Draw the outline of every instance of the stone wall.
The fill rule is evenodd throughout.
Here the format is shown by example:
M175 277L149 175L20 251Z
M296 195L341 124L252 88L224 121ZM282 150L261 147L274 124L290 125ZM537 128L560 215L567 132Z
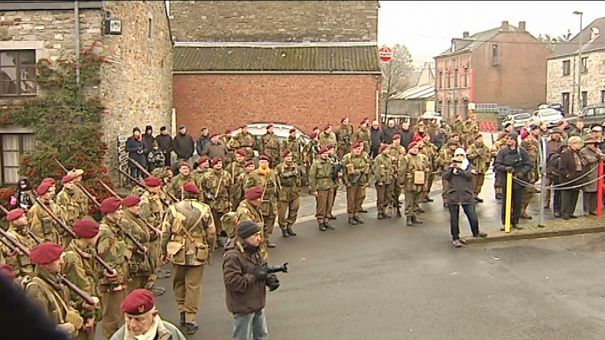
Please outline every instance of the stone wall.
M170 10L172 30L176 41L300 41L322 42L327 41L335 42L342 41L377 41L378 1L170 1Z

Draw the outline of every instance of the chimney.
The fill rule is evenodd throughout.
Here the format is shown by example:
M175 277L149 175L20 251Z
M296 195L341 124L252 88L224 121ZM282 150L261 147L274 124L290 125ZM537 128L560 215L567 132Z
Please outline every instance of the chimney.
M463 38L469 38L469 32L468 31L464 31L463 34Z
M518 28L519 31L524 32L526 29L526 22L524 21L519 21Z
M509 29L509 25L508 21L502 21L501 26L501 30L507 30Z

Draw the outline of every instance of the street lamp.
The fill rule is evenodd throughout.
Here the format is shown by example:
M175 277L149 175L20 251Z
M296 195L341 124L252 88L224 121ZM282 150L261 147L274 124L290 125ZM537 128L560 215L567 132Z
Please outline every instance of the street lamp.
M582 56L582 46L583 44L582 39L582 34L583 26L582 24L583 12L579 11L574 11L572 15L579 15L580 21L579 37L578 60L578 76L577 105L577 109L576 113L580 112L582 108L581 85L581 75L583 71Z

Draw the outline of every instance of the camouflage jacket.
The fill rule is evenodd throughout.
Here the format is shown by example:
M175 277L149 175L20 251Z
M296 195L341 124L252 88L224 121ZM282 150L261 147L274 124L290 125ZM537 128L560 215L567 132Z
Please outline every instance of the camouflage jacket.
M333 164L328 160L318 159L313 162L308 174L309 184L310 188L314 191L324 191L333 189L336 185L336 184L333 178Z
M136 216L129 211L125 209L120 224L124 230L134 237L139 242L149 249L149 245L151 240L151 235L149 230L143 223L140 218ZM128 261L128 266L129 276L131 279L138 276L148 276L150 273L150 261L148 253L142 253L137 250L133 242L128 238L126 238L126 244L130 249L132 254Z
M229 212L231 209L229 197L229 193L231 186L232 179L230 174L224 170L217 171L213 169L208 171L203 175L200 188L204 193L204 202L209 205L213 211L224 213Z
M394 171L397 172L398 170L400 160L405 156L406 152L406 150L404 146L391 144L388 148L388 155L394 168Z
M336 136L334 132L331 132L328 134L324 132L321 132L319 136L319 146L321 147L329 145L336 146L337 144L337 140Z
M488 170L490 165L491 157L490 151L488 147L483 143L479 144L476 142L468 145L467 153L467 157L473 166L475 170L478 174L485 174Z
M110 291L119 286L127 283L129 277L128 268L128 261L132 255L132 251L128 246L125 235L122 231L122 227L115 221L105 216L100 223L100 227L99 236L96 249L98 255L114 269L117 273L117 278L110 280L101 273L99 282L101 291Z
M196 175L198 174L191 173L186 179L181 173L172 178L168 191L172 194L178 199L182 199L183 195L183 184L190 181L195 182L199 189L199 186L196 179L200 177Z
M437 148L434 144L430 143L424 143L424 145L420 152L425 155L428 161L429 169L426 171L431 172L432 172L436 170L437 166L437 162L438 154Z
M57 195L56 202L59 209L64 220L68 225L72 225L75 220L83 218L88 214L82 210L81 201L78 199L76 190L71 191L64 187Z
M3 255L7 264L11 265L14 267L18 277L32 276L34 272L34 265L28 255L15 253L11 254L6 247L3 247ZM38 244L28 235L28 227L16 227L11 224L7 232L15 239L26 247L31 250Z
M255 146L255 141L254 137L251 133L247 132L249 133L239 133L235 138L237 141L240 147L247 148L252 148L252 150Z
M259 168L255 170L250 174L245 186L246 190L253 187L259 187L263 188L264 195L263 196L263 203L261 206L261 210L264 216L267 216L272 214L277 215L277 207L279 198L280 186L279 178L274 170L271 169L263 170Z
M279 197L281 201L289 202L296 199L300 197L300 190L302 178L297 166L296 163L290 163L282 162L277 166L275 170L279 178L281 186L281 191Z
M262 136L261 140L262 144L262 148L261 153L271 157L271 161L272 165L277 164L280 159L280 143L278 138L273 134L266 133L266 134Z
M371 137L371 133L369 128L359 127L355 133L354 136L355 134L354 142L356 142L360 140L364 142L364 149L365 153L370 151Z
M289 136L288 138L283 141L282 151L283 150L290 150L292 153L293 162L297 165L301 165L302 163L302 144L301 139L297 137L293 138Z
M206 264L211 256L216 238L216 232L213 218L211 212L210 207L193 199L185 199L170 206L166 214L162 226L163 234L161 246L163 255L168 257L171 262L176 265L189 266L200 266Z
M405 191L412 192L420 192L424 191L424 184L414 184L414 177L416 172L424 172L425 180L426 184L426 178L429 167L428 166L428 160L424 154L420 153L413 155L409 153L401 160L399 171L400 183L403 183Z
M374 179L375 183L383 183L384 185L388 185L392 183L394 179L394 168L393 163L389 155L386 155L381 153L374 159L372 168L373 170Z
M65 266L63 272L66 278L78 287L92 296L98 296L96 283L98 279L101 269L94 257L97 253L93 245L85 248L80 245L76 240L72 240L65 250L64 255ZM94 318L95 312L82 307L83 301L81 297L70 290L70 301L74 302L76 308L82 317L87 318Z
M463 137L462 137L466 130L465 125L462 121L455 121L452 126L452 133L456 133L461 136L461 140Z
M352 154L353 153L349 153L343 156L342 164L345 168L343 176L343 181L346 186L363 186L367 184L369 180L371 162L362 154L357 156Z
M337 137L338 147L341 148L347 149L347 151L350 151L351 145L352 147L353 137L353 126L349 124L345 125L344 124L340 126Z
M442 148L439 154L437 162L437 169L440 170L444 170L448 167L451 162L452 158L454 157L455 149L453 150L448 147L443 147L445 148Z
M160 227L165 212L164 203L162 203L162 198L161 194L153 194L147 191L141 195L141 217L155 227Z
M53 220L41 206L36 202L27 213L27 218L30 223L30 229L39 239L60 244L62 243L62 237L65 233ZM45 206L49 208L55 215L59 216L60 211L56 204L52 202L51 203L45 202Z
M234 224L237 225L242 221L246 220L250 220L254 221L257 225L262 226L264 225L264 220L262 212L260 208L256 208L247 200L243 200L238 207L235 213L235 219ZM260 253L262 258L267 261L268 255L268 250L266 246L264 234L264 228L262 227L260 228L261 240ZM233 238L237 232L235 229L230 237Z
M302 155L303 153L303 162L304 166L308 169L318 157L320 146L319 148L319 143L312 140L306 144L303 148Z
M538 163L539 149L539 143L533 136L529 135L522 141L521 145L527 152L531 161L532 168L528 175L528 182L536 182L539 178L539 167Z

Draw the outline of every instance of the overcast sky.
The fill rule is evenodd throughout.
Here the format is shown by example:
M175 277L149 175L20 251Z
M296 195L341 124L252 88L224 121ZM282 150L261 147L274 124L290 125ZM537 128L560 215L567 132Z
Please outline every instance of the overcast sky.
M502 21L507 20L511 24L517 26L519 21L526 21L526 29L536 37L541 33L553 36L563 35L569 30L575 35L580 28L579 16L571 14L575 10L583 12L583 26L585 27L596 18L605 16L605 2L599 1L520 1L516 2L496 1L482 1L478 2L460 1L380 1L378 32L379 45L401 43L407 46L411 53L415 63L421 65L423 61L431 61L434 56L449 48L453 37L462 37L463 31L468 31L472 34L500 26Z

